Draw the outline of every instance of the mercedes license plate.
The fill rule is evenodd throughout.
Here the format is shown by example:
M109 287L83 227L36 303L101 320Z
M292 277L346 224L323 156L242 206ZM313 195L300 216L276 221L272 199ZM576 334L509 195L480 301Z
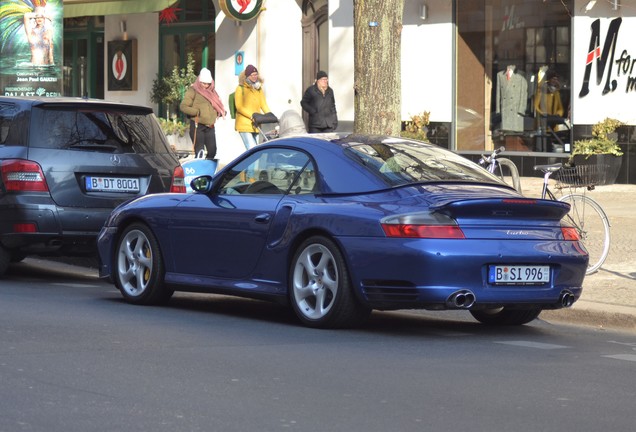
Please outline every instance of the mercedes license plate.
M528 265L491 265L489 268L489 283L494 284L521 285L525 285L546 284L550 282L550 267L547 265L532 266Z
M101 177L102 176L87 176L85 182L87 191L92 192L119 192L128 193L132 192L136 193L140 192L139 179L137 178Z

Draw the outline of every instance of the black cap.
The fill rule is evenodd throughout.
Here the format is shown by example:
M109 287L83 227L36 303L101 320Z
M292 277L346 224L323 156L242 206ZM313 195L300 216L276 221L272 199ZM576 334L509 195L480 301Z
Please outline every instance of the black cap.
M326 78L328 77L327 73L323 71L319 71L316 76L316 80L318 80L322 78Z

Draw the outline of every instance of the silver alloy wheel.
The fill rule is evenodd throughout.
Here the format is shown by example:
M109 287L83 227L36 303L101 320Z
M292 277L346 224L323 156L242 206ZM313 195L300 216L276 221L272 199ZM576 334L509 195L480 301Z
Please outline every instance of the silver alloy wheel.
M313 320L318 320L326 316L333 306L338 293L339 281L339 270L333 255L328 248L321 244L315 243L306 247L299 255L295 264L292 283L293 297L299 311L307 318Z
M120 282L123 290L132 297L136 297L142 294L147 288L152 274L153 268L152 249L146 235L141 230L131 230L120 241L117 254L117 269Z

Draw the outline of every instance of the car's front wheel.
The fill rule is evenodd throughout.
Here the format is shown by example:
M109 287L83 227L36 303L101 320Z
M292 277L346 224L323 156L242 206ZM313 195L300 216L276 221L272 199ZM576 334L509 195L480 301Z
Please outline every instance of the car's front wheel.
M296 251L291 263L289 280L290 284L290 298L292 306L297 316L305 325L316 328L340 328L358 325L370 315L370 309L360 304L353 292L347 267L342 254L336 244L331 240L322 236L314 236L303 242Z
M173 290L166 288L164 281L164 266L159 246L155 236L145 224L135 223L126 228L118 239L114 260L115 271L114 276L115 284L127 301L137 304L155 304L167 301L173 295Z
M470 310L470 312L475 319L484 324L491 325L509 326L510 325L522 325L530 322L539 316L542 310L541 308L520 309L513 309L502 307L502 308Z

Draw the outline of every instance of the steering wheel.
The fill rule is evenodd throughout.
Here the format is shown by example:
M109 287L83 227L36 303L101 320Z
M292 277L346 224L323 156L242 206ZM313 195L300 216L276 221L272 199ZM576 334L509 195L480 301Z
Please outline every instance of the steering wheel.
M273 184L267 181L258 180L252 183L246 188L243 194L282 194L281 190Z

